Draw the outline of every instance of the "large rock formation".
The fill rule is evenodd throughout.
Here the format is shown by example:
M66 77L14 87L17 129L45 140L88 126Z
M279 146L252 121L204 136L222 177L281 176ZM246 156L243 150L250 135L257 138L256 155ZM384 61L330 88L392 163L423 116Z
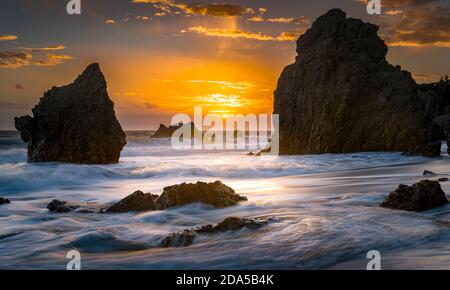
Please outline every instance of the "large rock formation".
M423 211L444 205L448 203L446 196L441 187L438 181L424 180L411 186L404 185L400 185L395 191L391 192L381 205L381 207L400 210L413 211Z
M103 164L119 162L120 153L126 142L126 137L115 115L114 104L110 99L107 92L107 84L98 64L91 64L86 69L72 84L60 87L54 87L44 94L39 103L32 111L33 117L27 116L14 119L16 127L21 134L23 141L28 143L28 162L42 162L55 161L82 164Z
M341 153L367 151L413 151L419 146L436 140L436 133L432 128L431 120L424 109L424 101L418 96L417 85L409 72L401 70L400 66L392 66L386 61L387 47L377 34L378 26L347 17L345 13L338 9L333 9L316 20L310 29L299 38L297 51L298 55L295 63L286 67L281 75L275 93L274 112L280 115L280 154L289 154Z

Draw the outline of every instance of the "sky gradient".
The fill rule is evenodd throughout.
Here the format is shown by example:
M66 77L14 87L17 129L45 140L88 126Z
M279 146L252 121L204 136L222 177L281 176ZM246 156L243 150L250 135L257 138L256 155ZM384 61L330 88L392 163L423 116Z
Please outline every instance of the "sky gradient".
M203 105L206 112L221 114L234 113L271 113L273 109L273 92L283 67L293 62L296 54L296 39L310 26L314 19L330 9L338 7L347 12L347 16L362 19L380 26L379 34L389 46L388 60L410 71L417 82L430 82L439 80L440 75L450 72L450 0L382 0L382 15L367 15L364 0L317 0L313 1L293 0L192 1L154 0L82 0L82 15L66 15L67 0L1 0L0 5L0 129L14 129L14 116L29 114L44 92L52 87L71 83L90 62L99 62L108 82L108 91L116 106L116 113L124 129L156 129L160 123L168 123L174 113L192 113L194 105Z

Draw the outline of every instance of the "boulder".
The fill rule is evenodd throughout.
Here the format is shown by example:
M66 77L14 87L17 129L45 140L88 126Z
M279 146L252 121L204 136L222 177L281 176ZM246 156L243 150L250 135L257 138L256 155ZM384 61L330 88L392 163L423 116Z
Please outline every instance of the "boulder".
M136 212L147 211L151 211L156 209L155 201L158 197L158 195L154 195L150 193L144 193L141 191L137 191L132 194L119 202L110 207L106 211L106 213L122 213L132 211Z
M345 12L339 9L333 9L317 19L312 25L297 41L297 55L295 63L286 67L280 76L274 98L274 113L280 115L280 154L302 154L343 153L369 151L413 151L419 146L437 140L437 132L432 123L431 118L424 108L424 102L418 94L418 88L410 73L388 63L386 57L388 49L384 42L377 34L378 26L357 19L347 18Z
M107 91L107 84L98 64L94 63L88 66L82 74L71 84L60 87L54 87L45 93L36 107L32 111L34 115L15 118L15 125L24 142L28 143L28 162L47 162L52 161L82 164L105 164L118 162L121 151L126 143L126 137L115 115L114 104L109 97Z
M395 191L391 192L381 205L382 207L399 210L414 211L423 211L444 205L448 203L446 196L441 187L438 181L434 181L424 180L411 186L404 185L400 185Z
M247 198L236 194L233 189L225 185L220 180L213 183L198 182L197 184L189 184L185 183L164 188L164 190L160 197L156 201L156 208L159 210L180 206L193 203L202 203L213 206L217 208L222 208L236 205L238 202L247 200Z
M245 228L253 230L260 228L266 225L274 219L268 218L245 219L234 217L229 217L215 225L208 225L196 228L190 229L185 230L178 233L174 233L162 239L160 243L160 247L184 247L192 245L197 234L211 234L224 232L231 231L235 231L240 230Z
M6 204L10 204L11 203L9 199L4 198L0 197L0 205Z
M219 208L229 207L237 204L238 202L247 200L247 198L239 195L231 188L218 181L212 183L199 182L196 184L189 184L185 183L164 188L163 192L160 196L149 193L145 193L138 191L120 201L107 209L105 213L122 213L132 211L138 212L143 211L162 210L194 203L202 203Z

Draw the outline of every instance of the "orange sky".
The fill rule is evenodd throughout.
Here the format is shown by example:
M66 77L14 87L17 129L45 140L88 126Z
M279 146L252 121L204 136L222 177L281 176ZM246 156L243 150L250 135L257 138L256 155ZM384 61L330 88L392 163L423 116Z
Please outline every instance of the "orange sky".
M277 1L267 0L224 1L218 4L214 1L168 0L116 0L84 1L82 16L68 16L65 12L65 1L53 0L3 0L0 4L0 110L0 129L12 129L14 116L28 114L44 92L52 87L70 83L90 62L99 62L107 80L110 97L115 101L117 116L125 129L156 129L160 123L168 123L175 113L192 113L195 105L202 105L205 113L227 114L232 113L271 113L273 109L273 92L283 67L293 62L296 54L296 40L311 24L314 19L335 6L347 11L349 16L380 24L380 34L390 45L388 60L412 72L418 82L436 81L450 66L450 33L446 24L450 18L450 13L445 1L435 0L424 6L415 6L417 1L403 0L386 0L385 14L378 16L369 16L361 0L281 0Z

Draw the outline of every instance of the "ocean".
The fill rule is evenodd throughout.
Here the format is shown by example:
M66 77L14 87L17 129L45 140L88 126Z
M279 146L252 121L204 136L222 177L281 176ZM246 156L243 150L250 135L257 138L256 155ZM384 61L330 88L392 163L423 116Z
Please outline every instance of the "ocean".
M11 200L12 204L0 206L0 269L65 269L68 261L65 254L72 249L80 252L82 269L340 269L365 269L368 262L367 251L374 250L381 252L382 269L448 269L450 265L450 205L421 213L413 213L379 208L384 198L400 184L412 184L423 179L422 172L429 169L444 176L450 175L450 159L444 152L441 158L406 157L398 153L380 152L294 156L282 156L275 158L264 158L246 155L247 151L208 150L196 151L189 150L179 151L173 149L168 139L150 139L151 131L127 131L128 144L124 149L119 163L110 165L77 165L57 163L27 164L26 159L26 147L16 131L1 131L0 136L0 196ZM108 214L50 213L45 206L54 199L82 202L114 203L137 190L160 194L164 187L185 182L210 181L220 180L248 198L248 202L224 209L215 209L199 203L167 210L140 213ZM199 236L191 247L162 249L158 247L159 241L168 234L188 228L216 223L229 216L248 218L272 216L275 221L260 229ZM442 183L443 190L450 194L450 183Z

